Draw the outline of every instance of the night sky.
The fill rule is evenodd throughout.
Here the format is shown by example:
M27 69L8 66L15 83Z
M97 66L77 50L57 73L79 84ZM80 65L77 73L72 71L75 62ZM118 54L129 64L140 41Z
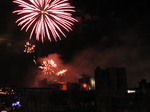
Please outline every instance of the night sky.
M68 72L66 74L62 79L69 82L77 82L80 75L85 74L90 76L94 76L94 71L97 66L99 66L103 69L106 69L108 67L125 67L126 69L128 87L138 87L138 82L142 79L146 79L148 83L150 80L150 16L149 7L150 5L148 1L138 1L132 2L128 0L124 1L119 1L115 0L111 1L103 0L70 0L71 5L75 6L76 11L73 15L79 22L74 24L72 32L66 32L67 38L62 37L62 40L58 40L57 42L50 42L46 40L43 44L41 41L36 41L34 37L30 40L29 39L29 32L25 32L24 30L20 31L20 29L15 22L18 18L16 14L11 13L18 8L16 4L12 3L12 0L0 0L0 66L0 85L15 86L32 86L35 81L39 79L37 78L41 73L37 66L33 62L33 56L37 61L43 58L55 58L61 67L68 68ZM35 52L31 54L23 53L25 41L29 41L32 43L36 45Z

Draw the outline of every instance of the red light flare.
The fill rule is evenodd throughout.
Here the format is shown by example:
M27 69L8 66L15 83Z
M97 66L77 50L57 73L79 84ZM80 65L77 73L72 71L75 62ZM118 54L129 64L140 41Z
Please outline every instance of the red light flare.
M89 90L88 87L89 87L87 83L82 83L81 86L84 90Z
M62 34L65 38L66 36L63 31L64 29L69 32L70 31L72 31L72 27L74 22L77 22L77 19L73 18L71 13L74 12L75 12L74 7L69 4L71 3L68 3L68 0L29 0L29 2L26 2L22 0L14 0L13 2L17 4L19 4L17 5L23 9L19 10L13 11L13 13L17 13L19 15L24 15L15 22L18 23L18 26L22 26L21 30L23 30L25 27L27 32L31 26L30 40L31 39L34 32L36 35L36 40L40 40L41 39L43 43L46 36L50 41L52 41L52 37L56 42L57 40L57 38L61 40L60 34Z
M88 87L86 83L84 83L82 84L83 88L87 88Z

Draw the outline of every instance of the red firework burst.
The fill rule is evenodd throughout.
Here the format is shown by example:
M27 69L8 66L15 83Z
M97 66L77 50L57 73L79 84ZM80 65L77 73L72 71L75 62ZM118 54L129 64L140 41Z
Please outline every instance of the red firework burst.
M30 35L30 40L34 32L36 34L36 38L38 41L41 37L42 42L44 42L44 38L47 37L51 42L53 37L56 42L58 37L61 41L60 33L61 34L65 37L67 36L63 33L62 29L64 29L69 32L70 31L72 31L71 25L72 26L74 22L78 22L77 21L74 17L73 19L71 12L75 12L74 7L69 4L71 3L68 3L68 0L30 0L27 2L26 2L22 0L14 0L13 2L18 4L22 9L20 10L13 11L13 13L17 13L19 15L24 15L15 22L18 23L18 26L22 26L21 30L25 28L26 28L26 33L31 26L32 28Z

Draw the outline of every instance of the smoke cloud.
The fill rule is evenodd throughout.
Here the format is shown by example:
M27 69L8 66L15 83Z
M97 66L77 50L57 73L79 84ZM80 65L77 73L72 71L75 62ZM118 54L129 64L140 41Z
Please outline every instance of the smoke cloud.
M147 57L143 58L143 52L144 47L141 47L138 45L131 48L130 45L125 44L120 46L113 47L104 49L100 49L100 43L97 44L97 45L90 47L87 48L77 53L72 59L73 60L68 63L63 63L63 60L61 60L60 55L56 53L52 54L50 54L46 57L42 58L38 58L38 62L41 63L43 59L44 60L52 59L56 62L55 63L61 68L59 69L66 68L68 69L64 76L61 77L61 81L65 81L75 83L73 82L78 82L78 80L82 74L88 75L89 76L94 77L94 70L95 70L97 66L99 66L103 69L107 69L109 67L125 67L126 71L128 87L133 87L138 86L138 82L142 79L144 78L148 80L150 80L150 78L148 74L150 71L150 66L149 68L150 61ZM37 69L38 73L37 71L36 81L44 78L41 69Z

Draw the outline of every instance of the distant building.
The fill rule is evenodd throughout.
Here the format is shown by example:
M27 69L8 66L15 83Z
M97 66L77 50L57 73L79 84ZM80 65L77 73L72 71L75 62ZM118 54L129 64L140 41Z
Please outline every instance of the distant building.
M146 94L150 94L150 83L146 82L146 79L142 79L139 83L139 89L140 93Z
M67 85L67 90L72 91L79 91L80 86L79 85L78 83L72 83L68 82Z
M107 68L106 70L102 69L99 67L97 67L95 71L95 81L96 87L97 103L97 112L112 112L112 97L120 97L125 95L126 93L127 95L127 81L125 68L121 67L120 68L114 67Z
M125 68L121 67L120 68L114 67L106 68L108 69L104 70L99 67L97 67L95 71L95 78L97 91L98 89L102 95L104 93L109 94L110 94L111 91L111 95L122 94L126 94L127 90L127 81Z
M20 111L23 112L95 112L96 108L95 101L95 92L93 91L56 91L51 90L53 89L47 88L22 88L18 90L18 95L16 96L19 96L21 104L21 108Z
M90 77L86 75L82 75L82 76L79 80L80 90L87 91L91 90L95 90L95 78Z
M139 83L139 88L127 88L127 84L126 71L124 67L111 67L106 69L102 69L99 67L97 67L94 72L95 77L93 78L90 77L86 75L81 75L83 76L79 79L79 83L61 82L51 83L47 81L47 79L40 80L39 83L39 87L29 88L18 88L14 89L6 87L2 88L0 88L0 111L5 109L9 109L10 105L12 111L8 112L12 112L15 105L15 110L21 112L150 112L150 83L146 82L146 79L142 79ZM17 103L17 107L16 109L16 105Z
M72 90L79 91L80 89L80 87L78 83L63 82L57 82L49 83L46 78L42 80L39 80L38 83L38 87L41 88L49 88L53 90L54 91L63 91Z

